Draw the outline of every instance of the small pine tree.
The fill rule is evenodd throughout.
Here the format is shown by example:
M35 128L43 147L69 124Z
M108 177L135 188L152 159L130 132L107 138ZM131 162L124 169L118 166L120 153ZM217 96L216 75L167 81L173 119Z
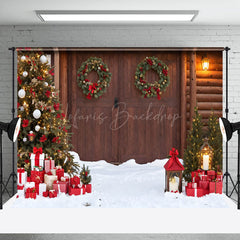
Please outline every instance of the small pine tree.
M91 178L90 171L88 167L84 167L86 166L84 164L80 173L80 179L82 183L82 184L86 185L90 183L91 182Z
M196 106L194 111L195 115L193 119L192 120L192 128L189 132L187 138L187 146L184 152L183 160L185 171L184 169L183 176L186 182L187 181L191 181L191 172L197 170L200 166L200 160L199 162L200 156L200 149L203 143L203 129L202 131L203 126L202 122L202 118L198 111L197 107Z
M208 141L210 146L212 147L213 151L212 165L212 169L216 171L217 170L221 170L222 168L222 136L219 125L218 118L213 112L212 112L209 118L208 125L208 132L209 130L208 137Z

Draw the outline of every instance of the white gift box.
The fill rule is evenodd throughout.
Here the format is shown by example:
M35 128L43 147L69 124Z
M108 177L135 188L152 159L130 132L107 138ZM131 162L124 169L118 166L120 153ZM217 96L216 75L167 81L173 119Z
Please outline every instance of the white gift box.
M58 176L50 175L45 174L44 177L44 184L45 182L47 186L47 190L52 190L53 188L53 182L58 180Z
M40 183L39 186L39 195L42 196L43 192L46 192L47 188L47 184L45 183Z
M17 185L22 186L27 182L27 172L26 171L22 172L17 171L17 175L18 181Z
M35 160L36 154L34 154L32 153L30 157L31 163L31 170L34 170L35 165L36 167ZM44 155L45 157L44 153L40 154L39 155L39 166L43 167L44 165Z
M27 188L35 188L35 182L26 182L25 186L24 187L25 191Z

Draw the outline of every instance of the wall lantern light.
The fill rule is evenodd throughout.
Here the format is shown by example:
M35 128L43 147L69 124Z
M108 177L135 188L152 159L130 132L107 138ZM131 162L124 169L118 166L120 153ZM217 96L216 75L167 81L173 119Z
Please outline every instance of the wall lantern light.
M205 71L207 71L209 68L209 59L206 57L202 57L202 62L201 60L202 65L202 69Z

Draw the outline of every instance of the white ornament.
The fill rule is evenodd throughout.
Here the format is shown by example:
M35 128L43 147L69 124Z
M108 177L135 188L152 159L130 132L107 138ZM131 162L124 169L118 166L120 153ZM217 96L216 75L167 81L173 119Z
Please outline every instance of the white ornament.
M48 60L46 56L44 55L43 54L40 58L41 63L43 64L48 62Z
M46 82L43 84L46 86L48 86L48 83Z
M19 109L20 111L24 111L24 107L22 106L20 106Z
M41 111L37 109L35 111L34 109L33 116L35 119L39 119L41 116Z
M24 98L26 94L25 90L24 89L20 89L18 92L18 96L21 98Z
M27 140L27 138L25 136L23 139L23 142L26 142Z
M39 132L38 131L40 130L40 126L38 125L35 126L35 131Z
M22 75L24 76L22 77L27 77L28 76L28 72L26 71L24 71Z
M26 57L23 55L21 58L21 60L22 62L26 60Z

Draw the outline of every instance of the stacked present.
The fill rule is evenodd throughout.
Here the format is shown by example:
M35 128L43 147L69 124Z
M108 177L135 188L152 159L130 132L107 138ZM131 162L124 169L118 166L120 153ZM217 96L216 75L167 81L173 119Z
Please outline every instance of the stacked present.
M187 184L186 189L186 195L189 196L201 197L207 194L214 193L222 194L223 181L222 183L223 177L222 172L216 172L213 170L205 171L200 169L196 171L193 171L191 175L192 181Z
M22 168L17 168L18 179L18 183L17 187L18 191L18 196L25 196L25 198L31 198L36 199L37 195L45 197L54 198L61 194L78 195L85 194L87 188L89 194L91 191L91 184L84 185L84 183L82 184L79 177L77 176L70 178L64 174L64 169L60 166L55 166L55 161L51 158L47 156L42 152L42 148L37 148L33 147L33 152L30 157L31 161L31 173L30 177L27 177L27 172Z

